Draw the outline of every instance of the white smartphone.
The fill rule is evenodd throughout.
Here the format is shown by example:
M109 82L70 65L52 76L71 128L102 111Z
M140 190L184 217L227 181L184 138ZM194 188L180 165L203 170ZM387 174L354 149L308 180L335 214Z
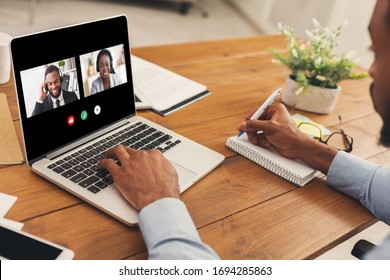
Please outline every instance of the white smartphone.
M10 228L10 227L0 224L0 259L19 260L69 260L74 258L74 252L69 249L51 242L22 231Z

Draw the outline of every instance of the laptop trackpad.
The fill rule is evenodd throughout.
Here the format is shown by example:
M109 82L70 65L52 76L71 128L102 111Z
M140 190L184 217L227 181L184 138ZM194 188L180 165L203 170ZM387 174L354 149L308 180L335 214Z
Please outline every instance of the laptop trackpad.
M175 168L178 174L180 187L183 192L183 188L185 188L185 189L191 185L195 180L198 174L192 171L191 171L184 167L172 161L171 162Z

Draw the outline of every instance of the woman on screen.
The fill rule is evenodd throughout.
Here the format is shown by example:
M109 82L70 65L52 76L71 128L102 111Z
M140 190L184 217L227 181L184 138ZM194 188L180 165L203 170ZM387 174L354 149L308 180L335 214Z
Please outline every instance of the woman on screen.
M98 54L96 62L96 71L99 72L99 77L94 80L92 84L91 91L92 95L98 92L100 92L116 86L122 84L120 76L116 74L113 65L113 59L109 50L103 49Z

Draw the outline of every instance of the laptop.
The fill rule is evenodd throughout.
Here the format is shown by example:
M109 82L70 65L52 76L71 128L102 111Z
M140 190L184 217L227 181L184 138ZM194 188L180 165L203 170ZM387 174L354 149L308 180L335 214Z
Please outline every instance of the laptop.
M178 173L181 191L184 191L224 161L223 155L144 118L137 116L136 112L127 18L123 15L22 36L14 38L10 44L22 131L27 162L36 173L122 222L128 225L137 225L139 213L128 204L117 189L110 174L97 169L97 164L110 147L121 144L138 149L158 149L172 162ZM102 82L101 75L106 75L109 68L110 87L106 87Z

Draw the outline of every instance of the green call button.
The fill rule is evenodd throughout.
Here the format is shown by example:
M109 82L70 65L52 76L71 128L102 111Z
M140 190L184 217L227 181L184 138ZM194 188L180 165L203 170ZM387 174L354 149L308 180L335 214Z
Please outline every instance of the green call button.
M88 116L88 115L87 111L83 110L85 111L82 111L80 116L82 120L86 120Z

